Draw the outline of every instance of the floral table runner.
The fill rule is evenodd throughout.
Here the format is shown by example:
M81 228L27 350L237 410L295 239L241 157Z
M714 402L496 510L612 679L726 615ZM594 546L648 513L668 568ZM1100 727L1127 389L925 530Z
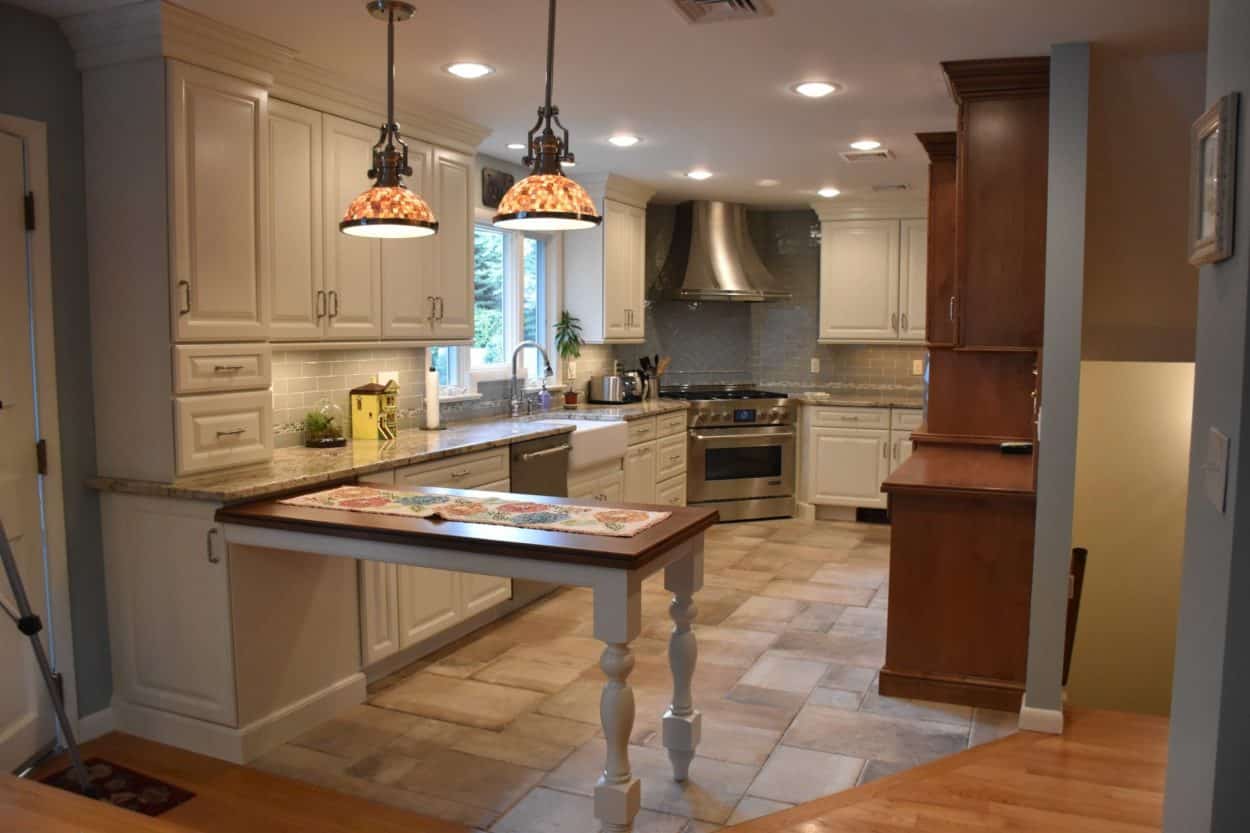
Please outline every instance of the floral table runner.
M371 513L519 527L614 537L631 537L671 517L671 513L522 501L501 497L474 498L409 492L362 486L342 486L327 490L281 499L280 503L298 506L327 508Z

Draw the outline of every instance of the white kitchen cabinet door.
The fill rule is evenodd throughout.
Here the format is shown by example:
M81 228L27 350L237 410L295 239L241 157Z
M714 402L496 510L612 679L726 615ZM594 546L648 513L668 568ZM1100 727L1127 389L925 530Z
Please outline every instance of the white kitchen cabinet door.
M378 128L326 115L323 119L324 259L324 285L328 296L325 335L329 339L379 339L382 333L381 290L381 245L380 240L348 236L340 232L339 223L349 203L372 184L366 174L372 162L371 149L378 137Z
M921 342L925 341L926 321L928 219L910 219L900 221L900 280L899 303L899 336L901 340Z
M269 329L271 340L318 340L322 334L326 305L323 282L322 151L322 113L278 100L270 103L267 150L272 178L269 211L272 231L270 257L271 284Z
M368 665L392 655L400 649L400 639L397 588L397 565L379 562L361 561L359 567L361 618L361 643L362 665Z
M630 339L639 340L645 338L646 311L645 306L645 209L626 204L624 244L628 251L628 258L622 261L622 266L627 270L622 280L628 287L627 304L628 331Z
M396 566L398 638L401 650L424 640L444 630L463 618L459 604L461 575L451 571L405 566Z
M808 493L811 501L818 504L863 507L885 507L886 501L879 488L888 471L890 433L885 430L815 428L809 430L810 446L805 456L809 486Z
M899 220L864 220L827 222L822 225L821 251L819 341L865 341L894 340L898 339L899 259Z
M656 460L657 450L655 441L650 441L628 448L624 461L623 500L627 502L651 504L656 502L657 467Z
M409 239L385 240L381 241L383 338L427 340L433 336L437 306L435 301L439 250L438 236ZM434 149L429 145L415 141L409 141L409 161L414 173L406 179L409 188L430 199Z
M893 431L891 435L891 459L889 469L889 474L899 468L913 454L913 445L910 432Z
M504 577L466 573L458 574L460 586L461 618L468 618L482 611L508 600L512 597L512 580Z
M611 200L605 200L603 214L603 301L604 341L628 341L635 335L630 325L630 308L635 299L634 258L634 245L631 214L631 206Z
M175 338L179 341L233 341L264 340L268 334L269 253L268 200L268 95L265 89L241 80L170 60L167 72L168 117L169 123L171 302Z
M473 159L464 154L439 148L434 151L432 174L432 192L436 201L435 209L440 225L437 237L437 267L430 282L430 294L438 298L438 315L435 324L435 335L440 344L458 341L471 342L474 334L474 302L472 201Z

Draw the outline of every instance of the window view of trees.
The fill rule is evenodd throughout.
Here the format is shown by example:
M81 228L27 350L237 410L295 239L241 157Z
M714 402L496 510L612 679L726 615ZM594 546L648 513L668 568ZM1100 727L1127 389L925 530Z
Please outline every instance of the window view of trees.
M490 228L476 227L474 242L475 331L472 364L476 366L503 364L505 360L505 262L508 245L508 234Z
M543 261L545 246L543 241L528 237L523 240L522 339L542 342L541 323L545 318L543 304L545 293L543 289L543 277L545 273L545 265Z

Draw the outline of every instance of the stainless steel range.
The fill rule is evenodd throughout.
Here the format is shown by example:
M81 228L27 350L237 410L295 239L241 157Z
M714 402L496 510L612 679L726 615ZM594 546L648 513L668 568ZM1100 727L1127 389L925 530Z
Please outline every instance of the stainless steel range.
M797 404L783 393L769 392L747 385L665 387L661 391L661 398L688 400L688 441L687 504L718 508L722 520L730 521L793 516L795 509Z

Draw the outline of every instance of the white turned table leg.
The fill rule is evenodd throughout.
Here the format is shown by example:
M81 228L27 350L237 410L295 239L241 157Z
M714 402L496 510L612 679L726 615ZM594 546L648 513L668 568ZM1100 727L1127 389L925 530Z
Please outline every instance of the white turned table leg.
M600 714L606 747L605 766L594 789L594 811L604 833L630 833L640 806L640 782L631 773L628 748L635 717L635 700L627 678L636 664L628 643L641 631L641 603L638 585L621 573L619 580L595 586L595 637L606 643L599 665L607 678L601 697Z
M673 696L671 705L664 715L662 722L662 739L672 764L674 779L680 782L688 780L690 765L701 736L701 714L693 706L692 682L697 658L697 645L692 626L697 610L693 602L693 594L703 586L703 554L701 540L689 556L665 568L665 587L674 594L670 607L670 615L674 622L669 648L669 659L673 680Z

